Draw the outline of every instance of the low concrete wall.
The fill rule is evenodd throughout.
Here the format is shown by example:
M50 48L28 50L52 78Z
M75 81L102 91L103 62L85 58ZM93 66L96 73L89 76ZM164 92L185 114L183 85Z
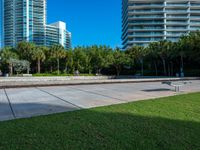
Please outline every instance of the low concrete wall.
M62 81L77 80L100 80L113 79L116 77L114 76L66 76L58 77L54 76L56 77L2 77L0 78L0 82L4 82L6 81L10 82L12 81L16 82L23 81L32 81L30 82L39 81Z
M20 87L24 87L43 86L51 86L68 85L72 85L91 84L100 84L119 83L129 83L148 82L155 82L172 81L191 80L200 80L200 78L196 77L197 78L192 77L184 78L145 78L138 79L140 78L134 79L115 79L115 77L111 76L75 76L77 77L71 76L73 77L14 77L4 78L0 78L0 88L5 88Z

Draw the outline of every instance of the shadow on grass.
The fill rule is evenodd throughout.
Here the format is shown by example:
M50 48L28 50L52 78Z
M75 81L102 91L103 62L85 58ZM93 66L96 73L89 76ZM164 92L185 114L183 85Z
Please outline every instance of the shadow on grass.
M91 109L46 116L44 116L28 119L22 119L4 122L0 122L0 149L52 149L138 149L151 150L159 149L164 150L173 149L177 150L178 149L194 150L200 148L200 123L198 122L175 120L160 117L142 116L130 113L109 112L109 106L106 110L102 109ZM53 106L46 105L42 108L50 108Z

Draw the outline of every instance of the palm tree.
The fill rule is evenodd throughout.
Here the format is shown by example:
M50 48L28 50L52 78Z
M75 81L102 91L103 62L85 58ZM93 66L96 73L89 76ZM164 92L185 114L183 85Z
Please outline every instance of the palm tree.
M68 71L68 73L69 73L73 74L75 70L74 65L73 52L73 51L74 50L70 49L66 51L67 55L66 53L67 57L66 63L66 67Z
M189 36L183 36L183 38L182 36L178 42L177 41L176 52L176 57L179 57L180 59L180 71L181 69L184 73L184 60L186 56L186 53L190 47L191 44L189 40Z
M43 62L46 58L45 53L46 47L40 46L37 47L33 50L32 57L33 60L37 61L37 71L40 75L41 71L41 62Z
M32 60L32 54L34 49L35 51L36 47L34 43L24 42L19 42L17 46L17 51L20 57L20 59L28 60L30 63Z
M65 57L66 55L64 48L62 45L53 45L52 47L51 45L50 51L52 58L56 59L57 63L57 73L59 76L60 72L60 59Z
M170 41L164 40L162 41L157 42L158 46L157 44L157 48L158 54L162 60L163 66L164 75L166 76L167 74L166 61L168 57L169 59L169 53L171 50L171 45L172 45Z
M134 46L128 50L128 52L132 59L138 60L140 62L141 66L141 74L143 77L144 73L144 58L147 54L147 48L146 48L142 46Z
M155 71L156 76L158 76L158 68L157 61L159 56L158 55L157 48L158 50L158 43L157 42L153 42L149 44L148 48L148 52L149 56L151 59L154 65Z

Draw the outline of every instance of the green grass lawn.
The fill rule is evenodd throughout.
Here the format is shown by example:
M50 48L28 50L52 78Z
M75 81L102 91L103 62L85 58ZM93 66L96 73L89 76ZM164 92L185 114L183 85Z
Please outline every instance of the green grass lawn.
M39 117L28 119L23 119L5 122L0 122L0 149L22 149L26 150L35 149L42 150L51 149L55 150L62 149L123 149L128 149L135 150L133 149L154 150L158 149L163 150L195 150L200 149L200 93L196 93L194 94L182 95L154 100L135 102L126 104L110 106L59 114Z

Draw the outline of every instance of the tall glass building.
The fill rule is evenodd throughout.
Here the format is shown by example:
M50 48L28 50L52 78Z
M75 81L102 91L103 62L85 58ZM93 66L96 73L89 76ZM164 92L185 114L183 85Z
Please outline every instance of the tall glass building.
M122 0L122 38L123 50L135 45L147 46L150 42L154 42L158 41L163 40L177 41L181 36L200 29L200 0Z
M4 41L3 38L4 37L3 34L3 0L1 0L0 3L0 48L2 48L4 43L2 42Z
M1 13L2 22L1 25L2 29L1 34L2 35L1 42L3 46L9 46L14 47L21 41L33 42L37 45L52 46L50 45L56 44L60 44L64 46L66 48L70 47L67 43L62 41L66 41L70 40L67 36L68 31L60 26L51 25L47 25L47 21L46 0L1 0ZM53 42L49 42L50 39L55 39L55 36L57 39ZM65 33L64 35L60 35L60 31L66 32ZM54 28L54 30L49 30L49 28Z

